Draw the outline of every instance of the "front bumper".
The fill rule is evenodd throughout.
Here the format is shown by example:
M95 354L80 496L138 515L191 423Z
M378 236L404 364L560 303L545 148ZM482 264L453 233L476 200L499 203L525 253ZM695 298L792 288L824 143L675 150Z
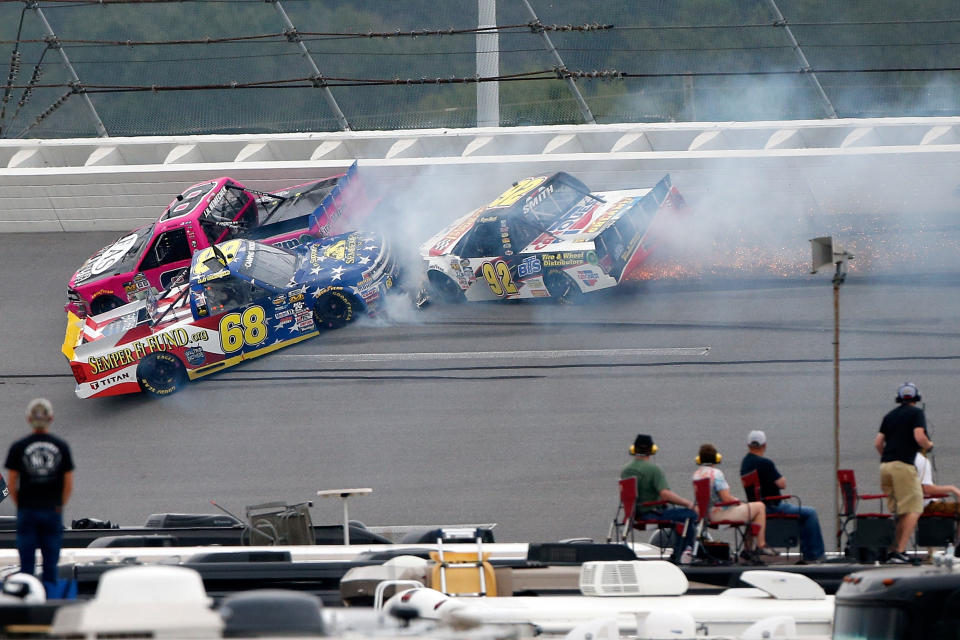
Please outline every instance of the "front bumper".
M72 288L68 288L67 293L67 301L64 308L68 314L73 314L79 318L84 318L87 314L87 309L85 304L78 292Z

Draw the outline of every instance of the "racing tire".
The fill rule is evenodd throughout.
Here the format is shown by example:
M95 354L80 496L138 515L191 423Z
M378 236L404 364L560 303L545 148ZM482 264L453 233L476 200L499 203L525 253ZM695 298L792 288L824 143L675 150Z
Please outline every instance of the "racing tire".
M563 272L559 271L552 271L545 276L544 281L546 287L551 296L557 303L564 304L575 304L582 300L583 293L570 276Z
M147 355L141 359L137 369L137 379L143 391L154 396L161 397L173 394L184 386L188 379L184 365L178 357L170 353L160 352Z
M125 304L121 299L113 295L102 295L91 301L90 307L91 315L98 315L114 309L124 304Z
M313 313L315 324L319 330L329 330L341 328L353 320L360 309L358 302L349 294L341 290L331 290L320 296L314 305Z
M450 304L458 304L464 302L466 298L463 289L452 278L437 271L430 271L428 274L428 281L430 285L430 289L440 301Z

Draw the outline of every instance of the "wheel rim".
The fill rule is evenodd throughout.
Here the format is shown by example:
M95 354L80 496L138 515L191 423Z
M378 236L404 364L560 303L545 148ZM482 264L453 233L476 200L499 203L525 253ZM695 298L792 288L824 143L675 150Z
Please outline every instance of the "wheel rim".
M173 393L181 387L187 377L183 365L176 356L164 354L155 354L140 362L138 369L138 378L144 391L161 396Z
M148 376L149 380L158 386L168 386L176 384L178 376L178 368L174 363L164 360L155 360Z
M353 307L350 301L346 297L341 294L333 293L327 293L318 302L314 309L315 319L318 327L330 329L340 328L349 322L353 316Z
M326 306L324 316L330 320L341 322L345 321L348 307L345 301L340 298L335 296L331 296Z
M577 292L574 289L574 283L566 275L555 272L548 277L547 288L551 296L561 302L570 302L575 296Z

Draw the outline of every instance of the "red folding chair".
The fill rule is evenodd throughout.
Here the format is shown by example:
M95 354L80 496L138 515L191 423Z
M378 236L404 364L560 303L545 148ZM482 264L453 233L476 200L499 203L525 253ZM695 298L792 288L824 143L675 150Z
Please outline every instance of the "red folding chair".
M655 513L646 518L642 513L637 513L637 479L634 475L619 481L620 500L617 513L608 533L608 541L626 542L628 538L633 542L635 530L645 530L649 526L659 529L669 529L675 531L677 535L683 536L683 524L675 521L655 518ZM668 505L669 501L659 500L641 503L640 507L658 507ZM661 558L663 554L664 547L661 543Z
M747 531L756 536L759 532L759 526L743 520L726 519L714 520L710 518L710 512L713 507L730 506L740 504L740 500L718 503L712 502L712 478L707 477L693 480L695 503L695 510L699 518L697 537L694 548L694 557L697 557L697 552L702 541L704 528L717 529L721 527L726 527L734 531L734 554L737 558L744 544Z
M851 469L841 469L836 472L841 496L841 527L837 534L837 546L841 548L841 537L846 535L847 545L856 556L862 555L861 549L871 551L872 554L881 554L893 544L894 524L891 514L884 512L883 500L888 497L887 494L862 494L857 491L855 472ZM867 512L859 512L861 501L878 500L879 511Z
M800 519L799 514L770 512L766 512L766 541L768 546L776 548L784 548L787 552L791 547L799 546L800 528ZM801 505L800 498L794 495L784 494L774 497L763 498L761 488L758 471L754 470L740 477L741 481L748 502L761 501L765 504L776 503L782 500L795 500L798 509Z

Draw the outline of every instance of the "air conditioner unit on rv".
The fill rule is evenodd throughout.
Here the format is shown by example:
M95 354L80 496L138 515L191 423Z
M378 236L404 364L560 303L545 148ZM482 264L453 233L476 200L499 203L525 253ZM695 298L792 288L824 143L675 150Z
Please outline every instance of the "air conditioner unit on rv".
M585 595L596 596L658 596L681 595L687 591L688 580L679 567L667 561L596 561L582 563L579 584L581 592Z

